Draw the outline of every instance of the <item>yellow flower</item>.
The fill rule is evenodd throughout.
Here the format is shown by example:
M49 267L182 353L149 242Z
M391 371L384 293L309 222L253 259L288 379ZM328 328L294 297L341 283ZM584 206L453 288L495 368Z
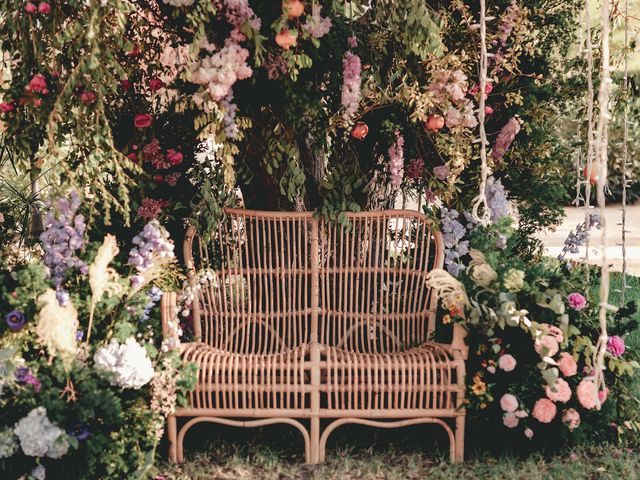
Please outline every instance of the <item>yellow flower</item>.
M46 347L52 357L58 356L63 362L65 369L69 367L76 355L77 351L76 333L78 326L77 310L69 299L64 306L59 305L55 291L51 289L49 289L38 298L38 303L42 306L38 315L38 321L36 327L36 333L41 344Z
M479 382L481 383L476 383L472 386L472 390L473 392L476 396L480 396L486 393L486 384L483 382Z
M479 408L481 409L485 409L487 406L488 405L484 402L483 402L479 404Z

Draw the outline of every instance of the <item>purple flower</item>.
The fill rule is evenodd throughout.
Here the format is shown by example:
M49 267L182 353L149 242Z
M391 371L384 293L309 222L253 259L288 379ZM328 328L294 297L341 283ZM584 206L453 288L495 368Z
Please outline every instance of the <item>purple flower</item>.
M491 154L495 162L499 162L504 156L521 128L520 122L517 118L513 117L502 128L497 137L493 148Z
M585 297L581 294L577 292L573 292L568 295L568 302L570 307L578 311L583 310L586 306L587 302Z
M40 380L36 376L32 374L28 367L20 366L15 369L14 376L18 384L22 384L31 385L36 393L40 391L42 386Z
M441 181L445 181L450 173L450 169L448 165L441 165L433 168L433 172L436 178Z
M71 426L67 431L68 435L75 437L77 440L81 441L85 440L89 437L90 433L86 425L87 424L79 423Z
M24 366L18 366L15 371L14 374L16 381L21 384L26 383L27 375L31 374L28 368Z
M17 310L13 310L5 316L5 320L10 330L16 332L23 328L26 322L26 318L23 312Z
M620 336L614 335L608 339L607 347L607 351L615 357L621 357L625 352L625 345L624 341Z

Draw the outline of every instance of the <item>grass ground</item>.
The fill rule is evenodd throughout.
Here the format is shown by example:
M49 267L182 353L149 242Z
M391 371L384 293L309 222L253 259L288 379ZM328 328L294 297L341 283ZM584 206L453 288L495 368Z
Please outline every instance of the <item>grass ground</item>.
M584 479L640 479L640 453L611 445L582 447L545 456L540 455L516 456L508 453L498 457L480 452L469 452L467 461L461 465L449 465L444 458L446 443L437 431L424 426L395 430L374 430L359 426L346 427L335 434L328 444L327 464L312 467L302 464L302 448L299 433L283 425L255 430L240 430L229 427L201 425L193 428L185 443L188 462L181 466L160 465L157 478L169 480L406 480L431 479L429 480L504 479L532 480L553 479L561 480ZM640 278L630 277L626 300L634 300L640 306ZM618 304L622 280L620 274L613 274L611 280L611 304ZM625 339L630 353L640 357L640 329ZM640 403L640 374L629 387Z

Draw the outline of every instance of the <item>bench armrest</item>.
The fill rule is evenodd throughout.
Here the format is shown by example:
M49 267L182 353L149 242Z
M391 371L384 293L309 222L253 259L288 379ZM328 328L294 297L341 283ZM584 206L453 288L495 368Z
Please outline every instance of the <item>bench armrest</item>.
M468 356L468 347L465 342L465 339L467 335L467 331L461 324L457 323L453 323L453 336L451 344L451 349L459 351L462 355L463 359L467 360Z
M176 292L164 292L162 296L160 305L161 309L161 314L162 332L165 345L172 350L176 348L180 345L180 330L178 318L177 296Z

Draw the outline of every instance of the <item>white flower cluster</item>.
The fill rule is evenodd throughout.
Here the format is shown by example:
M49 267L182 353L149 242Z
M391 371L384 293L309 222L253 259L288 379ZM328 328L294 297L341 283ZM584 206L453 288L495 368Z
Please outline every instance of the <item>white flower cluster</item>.
M0 430L0 459L5 458L11 457L15 452L17 448L17 444L16 444L13 431L9 428L4 428L6 429Z
M146 350L131 336L124 343L120 344L116 339L112 339L110 343L105 347L99 348L94 355L94 361L96 369L113 374L110 381L112 385L127 388L138 389L147 384L153 377L155 372L151 361L147 354Z
M14 431L20 442L20 445L26 456L42 457L46 456L51 458L58 459L67 453L69 446L66 434L63 429L54 424L48 419L45 407L38 407L30 411L28 415L20 420L16 425Z
M164 3L171 6L178 7L186 6L190 6L194 4L195 0L163 0L163 4Z

